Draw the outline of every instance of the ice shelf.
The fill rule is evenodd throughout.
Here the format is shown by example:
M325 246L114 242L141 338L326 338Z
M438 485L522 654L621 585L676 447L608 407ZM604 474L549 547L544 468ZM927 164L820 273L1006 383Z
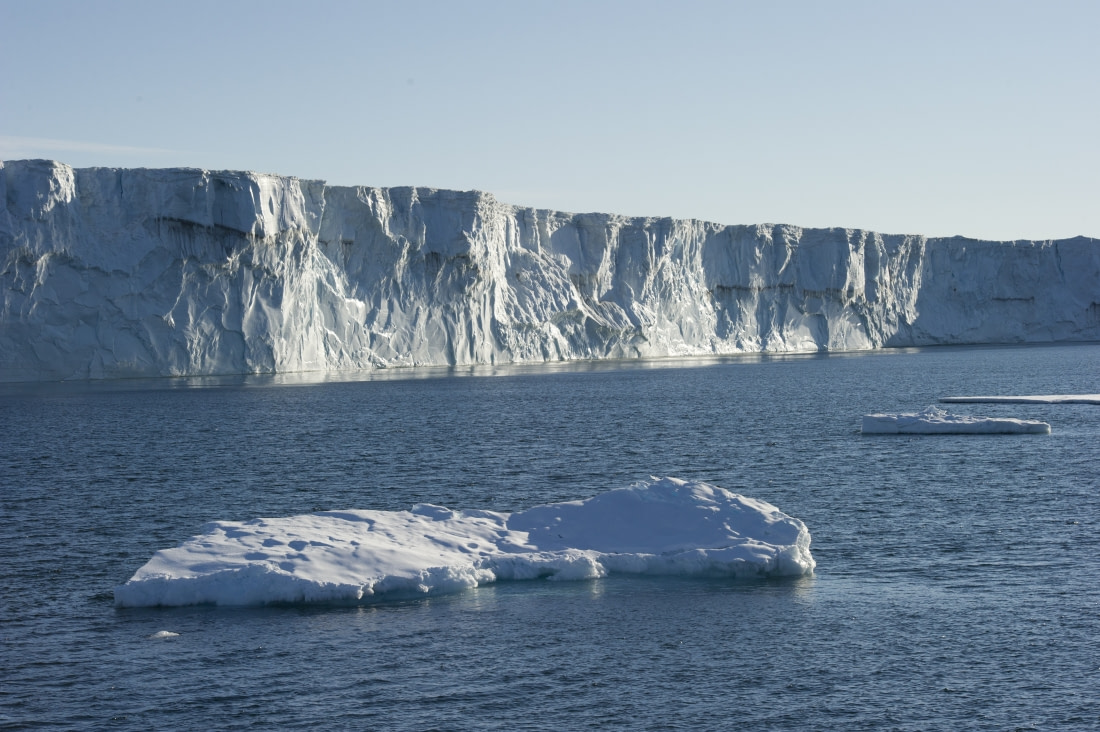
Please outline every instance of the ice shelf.
M700 221L569 213L508 205L485 193L416 188L344 187L279 175L192 169L78 169L50 160L0 162L0 381L339 371L409 366L486 364L771 352L839 351L927 345L1100 340L1100 246L1092 239L998 242L779 225L722 225Z

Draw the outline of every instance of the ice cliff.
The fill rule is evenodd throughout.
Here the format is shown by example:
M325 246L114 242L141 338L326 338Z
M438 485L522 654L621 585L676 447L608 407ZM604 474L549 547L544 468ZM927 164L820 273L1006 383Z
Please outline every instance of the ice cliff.
M1100 243L1092 239L996 242L775 225L725 226L699 221L565 213L503 204L486 193L413 188L336 187L290 177L190 169L76 169L50 160L0 162L0 381L171 375L342 370L402 366L858 349L922 345L1100 340Z

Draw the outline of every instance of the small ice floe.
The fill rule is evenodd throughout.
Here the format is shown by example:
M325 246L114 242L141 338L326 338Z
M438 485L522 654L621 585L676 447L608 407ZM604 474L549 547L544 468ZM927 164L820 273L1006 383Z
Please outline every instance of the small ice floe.
M1093 404L1100 405L1100 394L1071 394L1067 395L1039 395L1017 396L967 396L945 397L940 399L940 403L1015 403L1038 404Z
M349 510L244 522L219 521L206 526L204 533L172 549L159 550L126 584L114 589L117 606L262 605L277 603L361 603L453 592L497 581L547 579L567 580L603 577L612 573L753 578L808 575L814 571L808 527L769 504L701 482L664 478L602 493L584 500L538 506L511 514L484 510L453 510L423 503L407 511Z
M166 630L162 630L148 636L149 639L153 639L155 640L173 638L178 637L180 634L176 632Z
M862 416L862 434L1049 434L1052 430L1048 423L1032 420L954 415L933 405L917 413L874 414Z

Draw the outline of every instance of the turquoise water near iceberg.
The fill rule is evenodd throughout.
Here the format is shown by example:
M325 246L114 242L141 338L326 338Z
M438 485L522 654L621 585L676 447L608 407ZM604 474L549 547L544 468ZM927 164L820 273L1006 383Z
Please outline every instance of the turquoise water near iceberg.
M865 354L408 372L329 382L270 377L0 386L0 504L4 560L0 568L0 727L88 728L353 729L1090 729L1100 717L1100 407L1089 405L950 405L955 413L1040 419L1052 423L1052 435L862 437L858 426L863 413L918 410L944 395L1100 393L1100 345L1009 348L947 348ZM403 510L418 502L506 511L593 495L653 474L700 479L769 502L808 523L818 566L813 578L767 582L621 577L592 581L503 583L447 597L360 608L303 607L116 610L111 593L158 549L176 545L210 522L348 508ZM162 629L179 636L151 640Z

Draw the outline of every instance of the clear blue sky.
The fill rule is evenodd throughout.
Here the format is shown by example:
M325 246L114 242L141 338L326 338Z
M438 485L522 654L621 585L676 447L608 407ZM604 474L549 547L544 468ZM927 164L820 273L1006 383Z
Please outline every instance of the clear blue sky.
M1100 235L1100 3L1093 0L911 0L750 2L557 0L372 2L0 0L0 160L47 156L77 166L191 167L258 170L349 185L407 185L486 190L505 202L571 211L699 218L728 224L779 223L1002 239Z

